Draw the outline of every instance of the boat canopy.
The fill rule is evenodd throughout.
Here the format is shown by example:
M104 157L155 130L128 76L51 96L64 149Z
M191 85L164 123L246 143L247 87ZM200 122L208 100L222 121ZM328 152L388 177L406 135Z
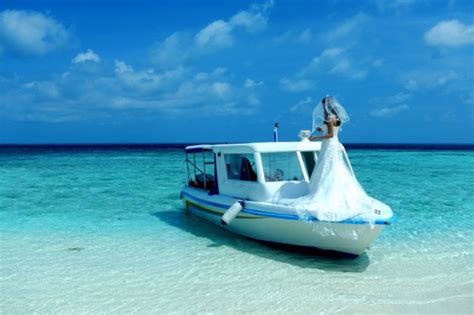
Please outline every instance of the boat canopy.
M268 142L252 143L234 144L198 145L187 146L185 149L186 153L194 153L211 150L217 153L219 152L226 153L251 153L258 152L262 153L271 152L282 152L305 151L319 151L321 147L321 142L300 141L298 142Z
M185 148L185 152L188 153L197 153L205 151L212 150L213 145L194 145L192 146L188 146Z

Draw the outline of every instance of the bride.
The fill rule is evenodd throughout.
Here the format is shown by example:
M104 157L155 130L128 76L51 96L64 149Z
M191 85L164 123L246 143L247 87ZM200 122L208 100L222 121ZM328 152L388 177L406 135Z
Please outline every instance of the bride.
M293 201L298 210L298 214L302 218L313 216L322 221L342 221L349 218L360 215L375 213L388 206L368 196L356 178L344 148L338 139L338 133L342 125L349 121L349 116L343 106L332 96L325 96L313 112L313 131L325 132L323 136L311 136L309 140L323 140L317 164L310 178L308 194Z

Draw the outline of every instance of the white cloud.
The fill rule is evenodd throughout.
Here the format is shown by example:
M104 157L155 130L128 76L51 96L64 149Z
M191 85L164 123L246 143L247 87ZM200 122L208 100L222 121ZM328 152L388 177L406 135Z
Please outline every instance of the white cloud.
M205 72L200 72L195 75L194 80L199 81L203 81L208 79L209 78L209 74Z
M305 98L301 100L297 103L290 107L290 112L296 113L297 112L308 112L310 109L310 104L314 103L312 98L308 96L308 97Z
M424 39L427 44L433 46L447 46L451 47L467 45L474 43L474 24L466 25L455 19L454 20L444 21L440 22L434 26L424 34Z
M273 8L274 4L274 0L267 0L260 4L253 4L251 7L252 10L260 10L264 13L266 13L271 9Z
M393 95L388 96L384 97L375 98L370 101L370 103L374 104L378 104L382 103L386 106L398 105L402 103L404 103L409 100L412 96L410 93L404 92L400 92Z
M321 53L319 57L314 58L312 61L313 64L319 64L322 60L329 59L333 59L338 57L342 55L343 49L337 47L335 48L330 48L326 49Z
M267 24L267 12L273 5L273 1L268 1L261 5L252 5L249 10L239 12L234 15L227 21L220 19L209 24L196 34L194 38L197 45L202 48L207 47L207 48L226 47L232 46L234 42L233 33L234 29L241 27L251 33L259 32L265 29Z
M400 113L409 109L409 106L406 104L399 104L401 105L393 106L387 106L372 110L369 114L370 116L379 118L383 118L392 117Z
M151 68L145 69L136 69L124 61L116 60L113 73L104 68L99 68L97 72L91 73L82 71L80 67L72 67L60 75L52 75L51 79L25 82L18 78L6 79L0 78L0 111L13 120L54 122L79 121L85 117L102 120L112 117L118 120L131 115L139 119L144 119L161 114L185 116L190 115L225 115L239 113L245 115L254 113L259 107L260 101L255 89L250 91L239 83L234 84L231 79L234 77L224 68L220 67L208 72L191 73L190 69L179 68L165 71L157 71ZM95 113L91 117L88 113Z
M60 98L61 94L57 85L53 82L48 81L44 82L39 81L41 82L32 81L34 82L29 82L24 84L23 87L28 90L33 91L39 95L43 97L54 99Z
M161 67L166 68L175 67L183 62L191 56L192 50L192 40L188 34L180 32L175 32L169 36L162 42L156 42L152 47L150 51L150 56L152 63Z
M257 82L251 79L247 78L244 83L244 87L250 89L255 88L255 87L263 85L263 82L261 81Z
M388 97L387 96L386 101L389 105L394 104L401 103L405 102L411 98L413 96L409 93L405 92L400 92L396 94Z
M348 36L353 34L353 33L358 31L365 25L369 18L366 14L360 12L346 20L340 24L333 30L328 32L326 36L328 40L334 41Z
M123 85L123 86L136 92L148 93L151 92L161 91L171 86L175 83L181 80L185 72L184 68L177 68L173 70L165 71L158 73L152 68L144 70L136 71L129 65L122 61L116 60L115 63L115 73L119 83Z
M416 91L419 87L419 86L418 82L414 79L409 79L406 83L404 87L408 90L411 91Z
M128 65L124 62L123 61L115 60L115 73L120 74L118 75L122 74L132 72L134 71L132 67Z
M318 72L323 69L332 74L338 74L350 79L355 80L360 80L364 79L367 75L367 70L362 70L354 66L347 56L344 50L338 47L325 49L318 57L313 58L309 65L302 72L302 74L306 74L317 71Z
M179 65L192 58L198 58L204 55L226 48L233 46L235 42L235 30L240 28L245 30L250 33L255 33L265 30L268 19L268 11L273 5L273 1L268 1L261 5L253 5L247 10L238 12L227 20L221 19L216 20L210 23L194 34L185 32L176 32L167 37L164 41L156 42L150 50L150 58L153 64L157 65L163 68L171 68Z
M221 47L232 46L233 42L233 39L231 34L232 28L228 23L222 20L218 20L211 23L195 35L195 41L197 45L201 47L206 46L217 47Z
M434 87L438 86L442 86L453 80L457 79L458 76L453 72L451 71L447 73L439 76L434 79L433 85Z
M276 44L283 44L290 41L294 39L294 35L293 31L287 31L283 33L274 37L272 41Z
M218 67L213 70L212 75L217 76L219 76L224 75L227 71L227 69L223 67Z
M307 91L312 89L314 85L314 82L310 80L303 79L299 80L292 80L285 78L284 78L280 80L280 85L282 89L291 92L298 92Z
M405 103L412 97L411 93L404 92L400 92L393 95L382 97L378 97L371 100L370 103L375 105L377 107L369 112L369 116L373 117L384 118L391 117L409 109L409 106Z
M459 78L458 74L453 71L418 71L405 74L406 85L405 83L405 88L410 91L415 91L421 89L430 89L445 86Z
M241 26L245 28L249 32L254 33L259 32L265 29L267 24L267 18L260 12L255 12L241 11L230 18L229 23L232 27L236 27Z
M247 88L252 88L256 86L255 81L251 79L247 78L244 83L244 86Z
M382 66L383 66L384 62L384 59L382 58L377 58L379 59L375 59L372 63L372 66L376 68L378 68Z
M70 36L62 24L52 18L35 11L5 10L0 13L0 51L4 51L19 55L42 55L59 48L65 45Z
M217 79L221 78L226 75L227 71L227 69L223 67L217 67L211 72L199 72L194 76L194 80L197 81L204 81L213 79Z
M211 85L213 92L217 95L221 97L224 97L229 94L230 90L230 86L228 83L222 82L216 82Z
M100 57L90 49L89 48L86 52L77 54L72 60L72 63L79 64L77 63L89 62L87 61L98 63L100 62Z
M312 38L312 33L310 29L308 28L307 28L300 33L297 38L300 43L302 43L306 44L310 42Z
M183 81L174 92L167 93L163 96L167 103L166 112L183 115L187 112L191 112L196 116L196 111L191 109L199 107L198 115L225 115L234 114L238 112L245 115L253 113L258 109L259 101L255 95L248 96L242 89L234 88L229 82L219 81L214 82L210 81L191 82L187 81Z
M248 103L249 104L253 106L255 106L260 104L260 100L253 94L250 94L247 99Z
M198 71L179 66L188 60L198 58L219 48L227 47L237 42L237 36L244 32L253 33L264 30L267 23L267 14L273 3L268 1L262 5L252 5L248 10L239 12L229 18L215 21L195 33L187 32L174 33L162 42L155 44L151 51L151 59L156 68L137 68L122 60L116 60L111 69L107 64L99 65L95 63L101 61L100 56L91 50L83 51L72 59L73 64L62 74L49 74L47 79L30 82L19 79L20 83L11 89L0 83L0 112L7 108L17 108L7 113L13 119L20 119L48 121L64 121L80 119L84 117L99 119L105 116L133 115L147 117L152 113L180 115L224 115L234 113L249 114L255 112L259 107L260 101L257 87L264 83L250 79L244 82L234 77L227 69L220 67L203 71L202 66ZM89 66L95 71L84 71ZM87 111L94 112L92 116L87 115ZM0 49L5 48L1 40Z
M274 43L279 45L287 43L308 44L311 42L313 36L312 33L311 29L307 28L301 31L297 31L289 30L273 38Z
M361 80L365 79L368 73L368 69L383 65L380 61L374 65L371 61L372 58L371 53L367 48L367 32L372 32L369 30L376 26L371 21L371 17L364 12L359 12L343 20L336 20L330 26L325 29L329 30L321 37L329 48L325 49L320 55L314 58L308 70L318 73L324 70L326 73L339 75L352 80Z

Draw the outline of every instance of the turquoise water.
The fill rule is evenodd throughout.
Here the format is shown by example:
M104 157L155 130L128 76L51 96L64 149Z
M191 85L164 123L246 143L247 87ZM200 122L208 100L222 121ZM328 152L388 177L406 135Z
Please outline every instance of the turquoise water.
M395 225L387 227L367 253L355 259L267 245L240 237L183 212L178 195L184 180L184 157L181 150L116 149L48 150L9 149L0 151L0 308L4 314L45 313L212 312L279 312L324 313L356 311L361 312L473 312L474 288L474 151L348 150L357 177L369 194L391 205L399 218Z

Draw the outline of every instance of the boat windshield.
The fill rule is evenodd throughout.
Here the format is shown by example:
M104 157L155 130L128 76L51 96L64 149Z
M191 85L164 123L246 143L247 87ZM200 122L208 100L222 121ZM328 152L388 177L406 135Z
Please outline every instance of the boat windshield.
M297 157L296 152L279 152L277 153L261 153L263 168L266 182L291 181L305 180Z

